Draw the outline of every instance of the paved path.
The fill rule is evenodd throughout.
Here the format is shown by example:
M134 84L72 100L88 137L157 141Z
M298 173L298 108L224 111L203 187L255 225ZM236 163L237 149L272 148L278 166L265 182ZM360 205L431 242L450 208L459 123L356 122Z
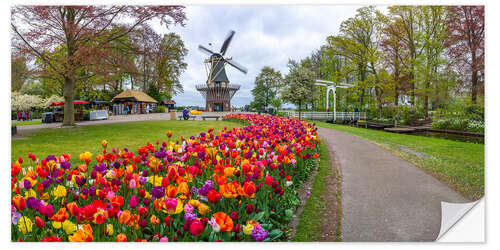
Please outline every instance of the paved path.
M441 201L461 203L469 201L433 177L388 151L370 142L355 136L326 128L319 128L319 135L325 138L336 159L342 173L342 240L349 241L434 241L439 234L441 219Z

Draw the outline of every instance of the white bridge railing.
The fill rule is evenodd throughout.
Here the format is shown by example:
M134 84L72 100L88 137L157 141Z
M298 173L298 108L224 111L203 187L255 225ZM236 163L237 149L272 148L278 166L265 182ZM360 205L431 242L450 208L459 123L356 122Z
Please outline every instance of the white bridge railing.
M301 119L318 120L333 120L334 115L333 112L301 112ZM366 112L336 112L335 117L336 115L336 120L342 120L340 121L351 120L366 120ZM299 118L299 112L295 111L282 110L280 112L284 113L289 117L295 118Z

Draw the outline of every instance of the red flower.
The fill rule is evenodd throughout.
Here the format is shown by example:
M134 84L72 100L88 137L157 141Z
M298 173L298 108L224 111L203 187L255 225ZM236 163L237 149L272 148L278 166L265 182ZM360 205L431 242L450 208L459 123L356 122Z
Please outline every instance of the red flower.
M254 208L253 204L248 204L246 208L246 210L247 214L251 214L253 212Z
M217 203L220 199L221 198L221 194L216 191L212 189L208 192L207 197L209 201L209 202L213 203Z
M61 242L61 239L59 237L55 236L48 236L40 240L42 242Z
M165 224L168 226L171 224L172 220L173 219L169 216L166 216L164 219Z
M265 183L268 187L269 186L272 184L273 178L272 176L266 176L265 179Z
M194 236L198 236L199 235L203 232L204 228L203 223L198 220L194 220L193 222L192 220L190 227L189 225L189 229L190 233Z
M250 196L251 195L254 193L255 193L256 188L254 183L250 181L245 183L243 188L245 193Z
M124 201L124 198L121 196L115 196L110 199L111 205L115 208L119 208L123 205Z
M42 220L39 216L35 216L35 225L40 228L44 227L45 223L44 224L43 218Z

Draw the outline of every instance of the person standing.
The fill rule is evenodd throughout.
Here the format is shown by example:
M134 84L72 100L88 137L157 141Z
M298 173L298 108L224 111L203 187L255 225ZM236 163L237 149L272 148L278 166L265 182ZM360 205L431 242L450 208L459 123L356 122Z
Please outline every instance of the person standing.
M21 119L21 112L19 111L17 111L17 121L20 121Z
M29 113L29 120L32 121L33 114L31 110Z

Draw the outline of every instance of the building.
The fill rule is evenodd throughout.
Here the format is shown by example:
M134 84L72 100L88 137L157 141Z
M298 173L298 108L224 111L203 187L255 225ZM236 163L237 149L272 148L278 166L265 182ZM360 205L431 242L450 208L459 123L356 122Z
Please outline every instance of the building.
M126 90L116 96L111 100L113 103L113 114L117 115L120 114L143 114L153 112L156 110L157 101L145 93L140 91L132 90Z

